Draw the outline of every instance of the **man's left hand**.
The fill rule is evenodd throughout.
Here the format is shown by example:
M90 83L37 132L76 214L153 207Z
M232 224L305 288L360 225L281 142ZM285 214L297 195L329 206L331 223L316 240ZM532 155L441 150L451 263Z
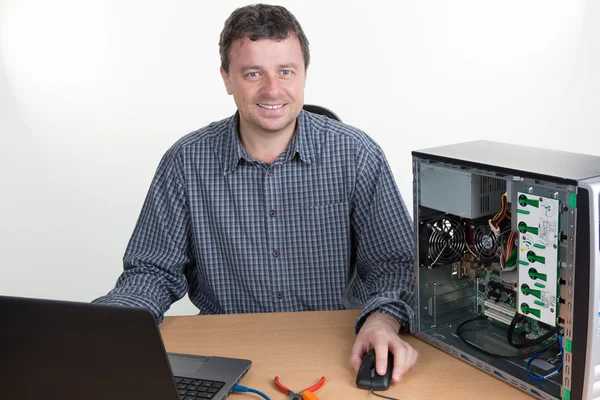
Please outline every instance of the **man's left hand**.
M372 349L375 349L376 359L376 370L379 375L384 375L387 368L387 364L388 350L394 354L394 365L392 375L393 382L398 382L402 377L416 362L418 355L417 351L399 337L400 323L390 315L382 313L373 313L365 321L356 338L351 354L350 363L357 373L359 369L364 355Z

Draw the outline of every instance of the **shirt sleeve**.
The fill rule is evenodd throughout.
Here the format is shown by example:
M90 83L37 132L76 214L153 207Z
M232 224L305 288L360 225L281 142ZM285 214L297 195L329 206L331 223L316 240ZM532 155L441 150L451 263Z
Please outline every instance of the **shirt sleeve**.
M388 163L382 151L377 145L373 144L374 150L359 152L357 163L357 178L352 211L352 233L354 237L356 271L353 294L353 301L364 306L355 324L355 333L359 331L368 316L375 312L387 313L399 321L403 329L414 333L416 328L414 305L415 296L414 291L415 277L413 267L413 238L412 221L394 179Z
M115 288L106 295L92 302L146 307L152 312L159 323L163 320L164 314L174 302L183 297L187 291L186 271L191 263L189 239L191 234L189 213L183 184L183 163L178 159L176 151L173 147L163 157L158 167L145 201L140 215L124 256L124 271L118 279Z

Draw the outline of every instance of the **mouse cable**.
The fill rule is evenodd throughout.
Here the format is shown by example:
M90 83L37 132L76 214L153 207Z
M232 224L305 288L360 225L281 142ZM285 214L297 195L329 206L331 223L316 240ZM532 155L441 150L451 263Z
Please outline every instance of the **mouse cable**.
M399 400L399 399L392 397L390 397L382 395L375 393L375 391L371 388L370 390L371 394L372 394L378 397L390 400Z
M266 400L270 400L268 396L263 393L255 389L249 388L245 386L239 385L237 385L237 384L233 386L232 391L235 392L242 393L246 393L248 392L257 394Z

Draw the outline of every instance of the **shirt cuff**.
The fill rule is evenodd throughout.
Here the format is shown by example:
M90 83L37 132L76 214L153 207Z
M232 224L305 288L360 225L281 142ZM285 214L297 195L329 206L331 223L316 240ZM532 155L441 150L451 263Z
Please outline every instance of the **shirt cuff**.
M128 294L127 295L121 294L110 294L105 296L98 298L92 301L92 303L101 304L109 304L126 306L137 307L142 307L148 309L153 315L158 325L164 320L164 316L159 307L145 298L132 295Z
M355 325L355 335L359 332L367 318L372 314L377 312L390 315L396 319L401 325L401 331L406 331L412 334L416 333L416 316L414 310L409 305L402 301L394 300L391 301L387 298L376 298L367 303L357 318Z

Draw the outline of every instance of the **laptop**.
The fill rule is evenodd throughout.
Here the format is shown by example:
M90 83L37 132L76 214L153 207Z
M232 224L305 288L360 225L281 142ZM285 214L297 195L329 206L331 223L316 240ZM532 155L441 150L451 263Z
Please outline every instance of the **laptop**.
M0 296L0 399L39 400L171 400L224 399L251 367L251 360L166 353L157 324L152 314L145 308L39 299Z

